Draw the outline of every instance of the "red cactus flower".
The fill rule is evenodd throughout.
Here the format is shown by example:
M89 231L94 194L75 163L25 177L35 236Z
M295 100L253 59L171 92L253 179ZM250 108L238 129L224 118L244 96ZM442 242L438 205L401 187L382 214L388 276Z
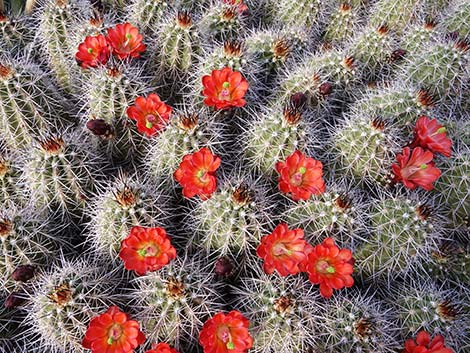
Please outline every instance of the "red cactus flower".
M146 228L138 226L131 227L130 235L122 241L119 257L124 261L125 268L129 270L133 270L139 275L143 275L148 271L155 271L161 268L167 264L172 260L176 258L176 251L171 242L164 229L159 227L151 228Z
M213 70L211 75L207 75L202 78L202 82L204 87L202 94L206 97L204 100L204 104L211 107L215 107L215 109L228 109L234 107L243 107L246 103L244 96L249 87L249 84L240 72L234 71L228 67L221 70Z
M352 252L347 249L339 249L332 238L326 238L322 244L317 245L311 249L305 267L307 273L308 273L310 282L314 284L320 284L320 294L326 298L330 298L333 294L333 289L339 290L344 287L350 288L354 284L354 280L351 275L353 272L353 265L354 261L352 257Z
M183 188L183 195L188 198L191 198L197 195L204 199L209 198L216 189L217 183L215 172L220 167L221 159L217 156L213 155L208 148L203 148L194 153L184 156L183 159L178 168L174 173L174 178Z
M289 231L287 224L282 223L277 226L272 233L262 238L261 243L257 249L257 255L264 260L264 271L268 274L272 274L275 270L282 276L286 276L290 274L298 274L301 270L299 267L302 263L306 261L307 257L305 250L308 246L307 242L303 239L304 235L303 230L298 228Z
M245 353L253 346L253 339L249 333L248 329L249 325L249 320L244 317L239 311L232 311L227 314L223 313L218 313L205 322L199 336L199 341L203 349L204 353Z
M136 121L137 128L139 132L149 137L156 135L159 131L163 129L168 121L173 109L160 100L160 98L157 94L153 93L146 98L140 96L135 99L135 104L127 108L126 112L129 118Z
M446 135L446 128L438 123L436 119L430 119L425 116L421 116L417 121L415 125L414 135L414 139L410 147L422 147L423 149L427 149L434 153L440 153L447 157L451 157L451 150L452 142Z
M432 340L429 333L425 331L420 331L416 337L416 342L412 339L406 340L405 344L405 348L401 353L455 353L452 349L446 347L444 341L444 337L440 335L436 335Z
M107 30L107 39L112 48L114 55L118 56L121 60L130 57L135 58L139 57L142 52L146 50L146 46L143 42L143 36L139 32L137 28L128 23L123 24L119 24L114 27Z
M126 313L120 311L119 307L112 306L104 313L92 319L85 334L82 344L83 348L91 349L92 353L130 353L141 344L145 342L145 336L139 329L139 322L130 319Z
M152 349L145 352L146 353L179 353L176 349L172 348L166 343L159 343L157 344L152 346Z
M96 67L100 65L105 65L109 59L111 52L110 48L105 36L101 35L94 36L87 36L83 42L78 46L78 50L75 56L77 62L82 68L86 69L92 67Z
M227 4L237 6L237 9L239 12L241 14L247 11L248 11L248 6L242 2L244 1L242 0L222 0Z
M418 186L428 191L432 190L434 186L433 183L440 177L441 172L438 168L434 167L434 162L432 160L434 156L432 152L426 151L419 147L415 148L412 151L409 147L405 147L402 152L402 154L398 154L396 157L398 164L393 164L392 167L396 182L402 182L404 186L412 190L417 188Z
M312 194L322 194L325 190L325 185L322 176L323 173L322 168L323 166L321 162L309 157L307 157L299 151L297 150L292 154L286 158L285 162L278 162L276 165L276 169L280 176L279 179L279 189L285 193L290 193L293 201L306 200L310 198Z

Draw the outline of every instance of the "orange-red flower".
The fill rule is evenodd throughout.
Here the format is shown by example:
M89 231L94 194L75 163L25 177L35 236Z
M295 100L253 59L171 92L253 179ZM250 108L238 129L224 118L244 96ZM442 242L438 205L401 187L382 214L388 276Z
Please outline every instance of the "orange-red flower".
M446 128L438 123L436 119L430 119L426 116L422 116L416 121L414 132L414 139L411 146L414 147L422 147L423 149L427 149L434 153L440 153L447 157L451 157L451 150L452 142L446 135Z
M92 319L85 334L82 344L84 348L91 349L92 353L130 353L141 344L145 342L145 335L140 331L138 322L130 319L126 313L120 311L119 307L113 306L108 309L106 313L100 315Z
M176 257L176 251L171 242L164 229L159 227L151 228L146 228L138 226L131 227L130 235L122 241L119 257L124 261L125 268L129 270L133 270L139 275L143 275L148 271L155 271L163 267Z
M419 147L415 148L412 151L409 147L405 147L402 152L402 154L398 154L396 157L398 164L392 164L392 170L395 176L395 181L403 183L405 187L413 190L419 186L425 190L429 191L433 189L434 185L432 184L441 176L441 171L437 168L432 160L434 156L432 152L426 151Z
M248 6L245 4L244 4L243 0L224 0L224 3L231 5L237 6L239 13L243 13L247 11L248 11Z
M326 238L323 243L315 246L309 253L305 268L309 276L309 280L314 284L320 284L320 294L326 298L330 298L333 294L333 289L339 290L344 287L350 288L354 284L354 280L351 275L353 272L353 265L354 261L352 257L352 252L347 249L339 249L332 238Z
M159 96L152 92L147 98L139 96L135 100L135 104L127 108L126 112L129 118L136 121L138 131L150 137L155 135L164 128L172 112L172 108L161 101Z
M207 106L214 107L217 109L228 109L234 107L243 107L246 103L244 97L249 87L248 83L239 71L233 71L228 67L226 67L221 70L213 70L211 75L203 76L202 81L204 88L202 93L205 97L204 102Z
M416 337L416 342L412 339L406 340L405 344L405 348L401 353L454 353L452 349L446 347L445 345L443 336L437 335L431 340L430 334L425 331L420 331Z
M205 322L199 336L199 341L203 349L204 353L244 353L252 347L253 343L253 339L249 333L248 329L249 325L249 320L244 317L239 311L232 311L227 314L223 313L218 313Z
M77 62L81 67L86 69L91 67L95 67L106 64L109 59L111 51L108 43L105 36L101 35L94 36L87 36L83 42L78 46L78 50L75 56Z
M176 349L172 348L166 343L159 343L157 344L152 346L152 349L145 352L146 353L179 353Z
M216 189L217 181L215 174L216 170L220 167L221 159L217 156L213 155L208 148L203 148L192 154L185 155L177 170L174 173L174 178L183 188L183 195L188 198L191 198L197 195L204 199L209 198Z
M281 223L276 227L272 233L262 238L261 243L257 249L257 255L264 260L264 271L268 274L272 274L275 270L282 276L299 273L302 270L298 267L307 260L307 255L304 250L309 246L304 239L304 230L297 228L289 231L287 224Z
M117 56L121 59L129 58L130 57L135 58L139 57L142 52L146 50L146 46L143 42L143 36L139 32L137 28L128 23L118 24L113 28L107 29L107 39L113 50L113 54Z
M325 190L325 185L322 178L323 172L322 170L323 166L321 162L309 157L307 157L298 150L286 158L285 162L278 162L276 165L276 169L280 176L279 179L279 189L285 193L290 193L293 201L306 200L310 198L312 194L322 194Z

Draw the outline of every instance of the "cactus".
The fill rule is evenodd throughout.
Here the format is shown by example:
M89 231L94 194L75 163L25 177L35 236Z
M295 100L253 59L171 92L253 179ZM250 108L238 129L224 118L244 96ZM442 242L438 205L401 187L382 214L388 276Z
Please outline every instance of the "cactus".
M450 291L436 285L430 281L415 281L415 282L395 288L389 300L394 307L400 321L400 326L404 335L415 335L419 330L423 330L443 335L446 339L447 345L459 351L458 349L468 343L469 338L464 328L469 319L469 314L460 309L464 304L460 296L455 292Z
M7 53L11 51L17 51L23 49L25 45L31 41L31 34L29 30L26 25L25 21L21 17L11 16L7 16L0 11L0 53Z
M148 147L147 156L145 159L151 176L157 179L162 178L168 180L173 180L173 175L185 155L196 152L204 146L216 149L221 137L221 129L218 124L210 121L203 111L197 112L191 109L185 109L180 114L171 118L170 122L154 141Z
M29 195L36 208L47 212L58 211L64 214L80 216L97 171L94 170L94 162L95 158L90 156L84 149L79 147L79 143L84 144L84 140L80 141L81 136L73 133L66 133L63 137L57 136L45 137L39 141L25 162L24 179L29 191Z
M370 213L370 221L371 233L370 238L365 240L363 244L358 246L354 254L357 266L361 275L367 278L380 278L387 277L392 279L404 274L411 269L423 266L432 252L437 247L436 243L442 236L439 229L441 225L439 215L431 214L432 210L424 204L417 203L414 199L403 197L384 197L372 203Z
M29 304L25 322L30 324L31 328L22 334L29 338L27 345L28 349L41 349L49 352L56 353L66 350L82 353L86 352L81 343L89 322L92 318L105 311L113 299L113 289L118 282L113 279L112 274L83 260L69 262L62 259L50 271L41 271L36 281L32 283L32 291L28 295Z
M280 21L287 26L311 27L318 23L318 17L320 16L323 4L320 0L301 0L293 2L288 0L281 0L279 1L270 1L269 7L270 5L272 8L272 18L276 21Z
M76 76L78 69L73 57L75 48L70 43L73 21L80 17L81 15L86 13L84 8L80 8L77 3L66 0L47 0L43 6L43 12L40 14L39 37L41 41L50 67L53 71L60 86L69 92L74 92L76 88L73 81Z
M380 183L387 183L389 180L389 171L394 160L394 153L399 145L401 138L395 127L386 123L379 118L371 119L353 115L344 123L342 127L335 131L331 142L335 160L336 170L340 173L349 175L359 180L369 183L373 181Z
M470 265L470 249L469 245L453 239L451 240L445 240L439 243L436 251L432 252L432 258L425 270L428 275L437 281L444 282L448 280L452 280L456 283L468 283L470 280L470 274L468 270Z
M419 86L425 89L434 97L436 101L445 101L451 92L457 92L465 86L468 75L467 69L468 59L466 53L468 49L466 43L458 43L454 44L436 44L431 46L410 59L411 60L403 69L402 77L406 81Z
M108 127L107 133L95 132L92 128L91 133L95 134L94 141L97 145L102 148L108 157L117 163L125 161L134 156L143 149L146 140L137 131L133 122L126 116L126 110L130 105L134 104L134 100L139 94L143 94L147 90L139 77L139 73L134 70L128 70L127 67L119 68L117 67L94 69L86 79L87 94L84 98L87 111L86 118L88 122L98 119L103 120Z
M456 33L461 40L466 40L470 39L470 25L469 21L470 15L470 4L465 1L456 1L453 6L451 12L444 18L443 23L443 27L447 32L452 33Z
M161 27L158 37L157 49L158 51L156 62L164 76L177 77L187 74L195 63L197 55L199 51L199 34L190 14L186 12L179 12L177 16L173 15L167 19Z
M408 32L403 38L400 47L402 49L405 51L405 57L412 58L419 54L423 50L425 50L427 44L437 39L437 31L435 23L431 21L425 21L424 24L416 24L411 27Z
M401 85L395 85L390 87L376 89L366 93L352 106L351 110L356 113L372 117L379 117L386 121L391 121L401 125L407 125L414 124L418 116L422 115L433 114L434 103L431 96L424 90L417 90Z
M369 25L376 27L387 25L389 29L400 33L404 33L405 28L420 11L419 2L418 0L379 0L370 11L371 15L369 19Z
M58 243L59 237L52 236L52 232L57 232L57 229L52 229L50 222L47 218L42 217L29 208L17 209L13 207L1 211L0 216L0 281L1 291L8 291L15 288L14 280L12 277L13 272L21 265L41 266L45 264L55 251Z
M223 302L220 297L218 284L214 281L214 277L203 265L199 259L186 257L178 258L159 271L150 273L135 280L136 289L130 294L137 311L136 318L143 324L143 329L149 339L157 342L161 341L166 342L180 351L184 348L191 352L197 344L197 335L205 320L221 309Z
M318 349L323 352L343 352L347 353L360 352L396 352L401 345L398 340L399 329L393 312L390 308L386 308L383 302L377 299L373 293L362 293L357 290L354 290L346 296L336 296L323 307L320 308L321 312L318 326L320 343Z
M254 265L256 276L245 277L240 280L240 285L232 288L232 292L235 299L234 306L250 319L252 335L255 341L252 351L257 353L280 352L286 352L299 353L306 352L316 346L317 340L317 335L315 331L315 302L319 300L319 296L315 288L305 282L304 278L283 278L276 275L270 276L263 273L258 264Z
M33 71L29 72L23 68L17 71L13 65L0 62L0 77L1 81L0 86L0 129L2 134L2 138L8 146L14 149L24 148L30 146L35 137L39 136L51 124L47 120L47 115L43 108L54 104L50 97L39 97L43 84L39 80L41 73ZM21 66L19 63L15 66Z
M91 204L87 210L91 218L89 226L90 232L87 239L93 244L92 250L100 257L104 256L104 260L108 262L109 260L116 261L121 247L121 243L129 234L131 226L164 226L165 221L168 217L166 197L162 193L150 188L139 178L135 175L127 176L121 173L109 186L109 183L97 186L98 194L93 196Z
M243 27L245 21L243 13L240 12L237 5L233 5L228 2L213 0L211 0L211 4L203 14L199 24L200 32L211 38L219 40L228 40L236 38L239 30Z
M264 230L269 219L267 212L270 205L268 204L261 185L255 183L246 178L240 178L240 182L235 180L226 182L211 198L198 204L194 211L190 226L194 227L195 235L192 243L207 251L209 255L226 256L235 259L251 252L258 243L264 233L269 234Z
M442 166L442 175L436 183L436 190L443 203L447 213L449 223L455 228L464 227L464 229L470 225L470 207L469 203L470 199L470 150L467 145L461 144L461 147L456 149L451 159L443 161Z
M332 13L325 31L323 38L325 42L330 43L334 45L338 44L340 45L344 43L344 42L352 37L359 22L358 9L359 8L351 6L351 4L344 2L338 7L334 13Z
M133 0L129 5L129 22L137 25L142 32L147 32L155 29L159 25L161 24L160 21L165 13L169 6L170 2L165 0Z
M251 34L247 37L245 43L249 57L254 57L259 66L261 67L263 72L273 72L278 70L285 65L290 55L295 49L297 45L295 38L290 39L288 33L282 34L266 30L264 31L258 31Z
M1 152L0 157L0 208L7 208L15 205L20 206L25 203L21 188L18 183L21 175L19 165L5 154L4 157Z
M281 107L275 106L267 110L260 119L254 118L252 123L247 126L245 134L246 138L244 152L249 165L258 171L266 175L271 176L275 174L275 166L277 162L283 161L296 150L307 152L311 151L316 144L313 136L314 124L308 121L308 118L303 116L302 109L289 104L281 111Z
M320 243L322 235L333 233L339 237L344 243L353 243L359 236L359 232L365 228L365 212L362 208L362 206L354 192L349 193L336 191L327 192L320 195L314 196L308 200L304 200L297 202L290 202L284 213L283 218L290 226L303 229L307 235L306 238L312 243Z
M395 44L387 26L383 25L377 28L366 28L364 32L354 39L349 49L348 50L354 58L362 63L362 74L369 80L377 76L386 65L389 57Z

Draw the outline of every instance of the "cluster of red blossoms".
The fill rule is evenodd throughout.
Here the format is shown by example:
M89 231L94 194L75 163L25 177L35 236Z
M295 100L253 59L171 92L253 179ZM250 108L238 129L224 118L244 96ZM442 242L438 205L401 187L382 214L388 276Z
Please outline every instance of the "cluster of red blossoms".
M149 137L156 135L165 127L168 122L173 109L161 101L159 95L153 93L145 97L140 96L135 99L134 105L128 107L126 113L129 118L136 121L137 130L141 133Z
M401 353L455 353L452 349L446 347L445 345L443 336L437 334L431 341L431 337L429 333L425 331L420 331L416 337L416 342L414 339L410 339L406 340L405 344L405 348Z
M344 287L349 288L355 283L352 277L354 260L351 251L347 249L340 249L331 238L326 238L323 243L313 247L304 240L304 232L300 228L289 230L287 224L279 224L272 233L262 238L261 243L257 249L257 255L264 260L263 266L266 273L270 274L276 271L282 276L286 276L290 274L294 275L300 272L307 272L310 282L320 285L320 294L326 298L330 298L333 294L333 289L339 290Z
M123 261L126 269L135 271L137 275L143 276L148 271L155 271L166 265L172 260L176 258L176 250L172 245L169 238L164 229L159 227L151 228L146 228L138 226L134 226L131 230L129 236L122 241L119 256Z
M85 69L92 67L97 67L101 65L105 65L109 60L111 53L115 56L122 60L129 58L137 58L147 48L143 41L143 37L139 32L137 28L128 23L123 24L118 24L114 27L107 30L106 36L101 34L94 36L87 36L83 42L78 47L78 51L75 57L78 64Z
M451 150L452 142L446 135L446 129L438 123L436 119L430 119L425 116L421 116L416 123L414 131L414 138L410 146L403 148L402 153L397 155L396 158L398 163L392 165L392 170L394 174L394 181L403 183L406 188L413 189L420 187L428 191L432 190L434 187L433 183L440 177L441 171L436 167L433 161L435 154L439 153L447 157L451 157Z

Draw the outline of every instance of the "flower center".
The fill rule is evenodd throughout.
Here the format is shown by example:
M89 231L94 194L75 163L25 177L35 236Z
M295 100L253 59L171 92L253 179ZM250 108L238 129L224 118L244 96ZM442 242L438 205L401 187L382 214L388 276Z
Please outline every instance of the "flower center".
M153 127L153 123L157 120L157 118L156 116L152 114L149 114L145 116L146 122L146 128L150 129L151 128Z
M272 252L274 256L280 256L285 254L289 256L292 255L293 251L287 248L284 243L280 242L280 243L275 244L272 249Z
M331 274L335 273L335 268L328 263L329 262L325 260L321 260L317 262L316 266L316 270L321 273L326 274Z
M90 55L91 54L93 53L93 48L88 48L87 51Z
M235 348L234 341L233 343L229 327L224 325L224 326L219 327L217 335L220 340L224 343L226 344L226 348L229 350L234 350Z
M199 169L196 175L200 182L205 183L209 180L208 179L207 171L203 169Z
M149 244L144 247L136 251L141 257L152 257L156 256L159 252L159 249L153 244Z
M108 345L111 345L121 337L123 333L122 326L117 324L115 324L109 329L108 334L108 339L107 341Z
M227 81L222 84L222 89L219 95L219 99L224 100L229 100L230 98L230 92L229 87L230 89L230 83Z

